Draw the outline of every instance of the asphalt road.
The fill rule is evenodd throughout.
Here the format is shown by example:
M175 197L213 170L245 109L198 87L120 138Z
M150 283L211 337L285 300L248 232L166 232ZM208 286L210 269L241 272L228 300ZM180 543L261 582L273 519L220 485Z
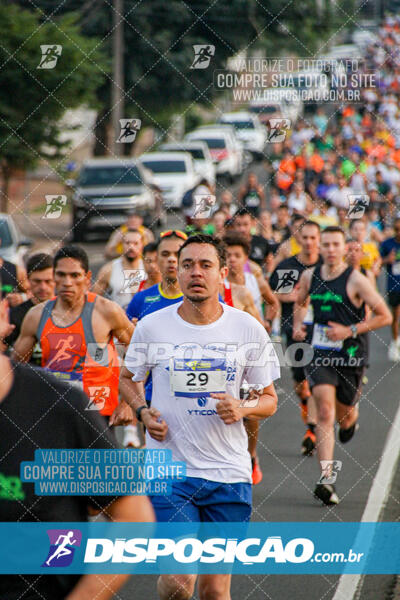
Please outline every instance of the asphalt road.
M333 508L324 507L314 500L312 493L319 471L316 458L303 458L300 453L300 445L304 427L300 419L297 400L293 391L288 367L282 368L282 379L277 383L279 402L279 409L273 417L261 424L258 449L259 456L264 475L263 481L254 490L253 521L312 521L349 522L360 521L379 462L387 435L398 406L398 385L400 373L400 364L390 363L386 359L390 332L386 329L371 334L371 365L368 372L369 381L364 389L361 401L360 429L352 441L345 446L337 445L335 458L342 461L342 468L337 481L337 490L342 503ZM232 600L332 600L339 576L279 576L266 574L262 576L235 576L232 585ZM69 225L68 218L51 221L20 214L17 220L24 234L34 239L34 248L51 248L68 234ZM121 600L144 597L157 600L155 576L134 576L117 596ZM360 595L362 600L384 600L392 578L370 577L366 579L371 592ZM92 268L95 274L104 261L102 256L104 238L83 245L88 252ZM384 519L394 521L400 518L400 506L393 490ZM168 226L182 226L177 213L168 216ZM256 164L255 169L263 181L267 180L262 165Z

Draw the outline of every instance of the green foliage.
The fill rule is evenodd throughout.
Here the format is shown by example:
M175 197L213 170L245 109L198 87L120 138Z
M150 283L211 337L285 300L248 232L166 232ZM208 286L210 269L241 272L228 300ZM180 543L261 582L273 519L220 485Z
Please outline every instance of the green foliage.
M64 145L59 142L59 121L66 109L74 108L86 104L93 104L96 99L96 91L104 79L104 73L107 68L107 61L101 52L96 49L96 39L80 35L77 23L78 15L70 13L51 22L40 22L36 13L22 9L15 5L0 5L0 85L2 92L0 96L0 147L1 165L4 173L16 168L33 168L41 156L58 156ZM62 52L54 69L38 69L41 57L41 45L62 45Z

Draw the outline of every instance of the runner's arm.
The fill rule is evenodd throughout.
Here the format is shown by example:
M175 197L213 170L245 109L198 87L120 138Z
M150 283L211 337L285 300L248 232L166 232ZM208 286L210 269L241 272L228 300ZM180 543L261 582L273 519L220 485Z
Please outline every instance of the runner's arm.
M267 305L266 317L272 321L277 315L279 310L279 304L278 300L275 295L272 291L268 283L263 276L260 266L252 262L250 264L252 273L256 277L260 292L263 298Z
M310 299L309 294L311 279L313 273L313 269L307 269L300 277L297 293L297 297L293 309L293 336L296 340L296 332L298 335L298 341L305 338L305 326L303 325Z
M264 326L264 323L260 314L255 305L253 297L249 290L246 287L244 290L242 299L243 303L243 310L249 314L254 317Z
M392 324L392 316L390 311L383 298L366 277L357 271L353 271L350 285L356 289L357 294L371 310L373 315L363 321L356 324L358 334L366 333L373 330Z
M107 319L111 326L111 335L117 338L118 341L127 349L133 333L135 326L127 317L126 314L122 308L114 302L105 300L102 301L107 303L106 309L107 313Z
M122 232L118 227L111 235L106 245L104 253L105 257L110 260L118 257L119 255L116 249L117 245L122 242L123 236Z
M133 373L124 365L121 370L120 379L120 392L122 401L130 405L134 413L141 406L145 407L141 413L141 418L150 436L158 441L163 441L168 431L168 426L162 418L161 413L155 408L148 408L145 397L144 381L132 381Z
M278 264L290 256L290 244L289 240L285 240L285 241L281 243L275 256L273 262L272 269L275 269Z
M20 334L14 345L12 353L12 360L19 362L27 362L30 360L33 349L37 341L36 334L43 308L43 305L39 305L31 308L26 315L22 323Z
M116 593L126 581L130 578L130 574L91 574L82 576L71 592L66 596L65 600L100 600L107 600L114 597ZM154 512L148 498L144 496L124 496L117 499L101 512L112 522L155 522Z
M98 277L92 288L92 292L104 297L106 291L109 286L110 277L111 273L111 263L108 263L102 267L99 272Z

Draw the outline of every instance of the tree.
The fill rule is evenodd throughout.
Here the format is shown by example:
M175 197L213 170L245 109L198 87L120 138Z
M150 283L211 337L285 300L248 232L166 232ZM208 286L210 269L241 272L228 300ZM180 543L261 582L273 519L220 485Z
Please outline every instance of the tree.
M2 5L0 9L0 85L2 92L0 96L0 165L2 180L0 210L7 213L9 180L15 170L34 168L40 159L59 159L68 144L60 142L60 120L66 109L74 108L86 104L93 104L96 100L96 90L103 82L108 64L104 54L96 48L96 39L82 36L77 25L78 15L69 14L50 22L40 22L37 12L23 10L15 5ZM55 68L38 68L42 57L41 45L61 46L61 53L56 60Z
M125 117L142 119L142 123L164 131L169 126L171 114L189 111L193 104L203 104L205 108L215 110L219 97L213 83L213 70L225 68L226 60L244 48L250 53L261 48L271 58L289 53L311 58L326 39L352 17L354 0L294 0L217 0L194 0L190 2L179 0L146 0L142 3L135 0L124 0L123 14L125 45ZM36 0L35 5L43 11L42 18L51 22L59 12L79 11L81 30L84 35L101 37L101 48L111 57L113 1L96 0L66 0L54 7L54 0ZM98 114L96 129L96 153L105 154L106 131L111 115L111 74L99 89L97 95L102 107ZM216 50L209 69L191 69L194 44L213 44ZM14 0L17 4L28 7L33 5L31 0Z

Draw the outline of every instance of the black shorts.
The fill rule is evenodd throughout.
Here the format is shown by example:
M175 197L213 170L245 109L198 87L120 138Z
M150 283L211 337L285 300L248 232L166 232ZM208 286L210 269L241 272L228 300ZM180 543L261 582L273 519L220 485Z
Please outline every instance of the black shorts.
M400 291L390 291L392 292L388 292L388 302L391 307L398 307L396 306L400 305Z
M317 385L326 384L333 385L336 389L336 399L342 404L349 406L354 406L359 400L361 394L362 380L364 372L364 368L321 366L316 367L311 365L305 368L307 380L309 383L311 390Z

